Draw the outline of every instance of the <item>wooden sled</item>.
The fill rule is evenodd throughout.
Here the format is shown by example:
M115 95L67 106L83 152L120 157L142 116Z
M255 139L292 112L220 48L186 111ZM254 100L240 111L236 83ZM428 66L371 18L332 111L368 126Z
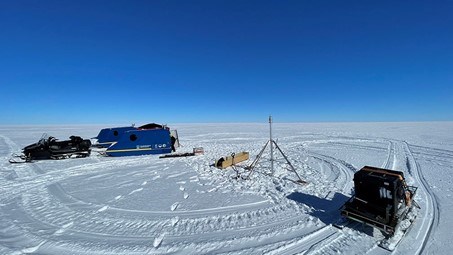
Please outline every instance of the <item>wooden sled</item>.
M241 152L239 153L232 153L231 156L223 157L217 160L216 161L214 165L218 168L220 169L224 169L234 165L238 163L249 159L249 153L247 152Z

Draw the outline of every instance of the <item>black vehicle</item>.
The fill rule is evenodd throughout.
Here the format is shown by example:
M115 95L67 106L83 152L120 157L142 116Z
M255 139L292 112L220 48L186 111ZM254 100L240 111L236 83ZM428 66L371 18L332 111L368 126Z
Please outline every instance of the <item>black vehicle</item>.
M70 136L70 140L60 141L54 137L44 134L38 142L24 147L22 155L14 155L14 158L10 159L10 163L16 163L29 162L33 160L56 159L61 159L75 157L77 158L82 157L86 157L90 155L91 151L91 141L88 139L83 139L78 136Z
M408 212L415 202L413 199L415 195L417 188L406 184L403 172L367 166L354 174L355 195L348 201L344 205L341 210L341 214L347 218L356 221L361 222L378 229L382 230L386 235L391 236L395 233L398 223L405 219Z

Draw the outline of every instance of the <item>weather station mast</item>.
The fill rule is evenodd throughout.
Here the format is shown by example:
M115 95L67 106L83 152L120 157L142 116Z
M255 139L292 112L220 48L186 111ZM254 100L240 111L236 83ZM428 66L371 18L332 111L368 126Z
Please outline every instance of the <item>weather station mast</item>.
M247 168L250 172L247 178L249 178L252 174L255 168L259 163L262 156L268 145L270 146L270 171L271 171L269 175L274 176L275 173L274 164L276 161L274 154L274 146L276 147L275 148L281 155L284 159L286 164L288 167L288 171L294 172L297 177L297 180L292 180L295 182L299 184L307 184L307 182L302 179L297 172L295 168L273 138L272 129L273 120L271 115L269 115L269 139L266 143L253 162Z

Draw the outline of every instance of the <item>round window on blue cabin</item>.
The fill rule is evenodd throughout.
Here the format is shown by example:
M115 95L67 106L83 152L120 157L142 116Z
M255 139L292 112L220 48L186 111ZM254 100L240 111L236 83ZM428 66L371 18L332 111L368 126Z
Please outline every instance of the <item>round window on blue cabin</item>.
M118 131L115 130L113 133L114 136L118 136Z
M135 134L131 134L130 136L130 140L132 141L136 141L137 140L137 136Z

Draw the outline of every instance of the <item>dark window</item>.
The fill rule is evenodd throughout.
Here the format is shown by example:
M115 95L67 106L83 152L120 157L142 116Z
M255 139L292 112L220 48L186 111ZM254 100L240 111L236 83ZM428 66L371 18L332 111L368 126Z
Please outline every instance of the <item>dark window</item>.
M135 134L131 134L133 135L130 135L130 140L132 141L136 141L137 140L137 136Z
M118 136L118 131L115 130L113 133L114 136Z

